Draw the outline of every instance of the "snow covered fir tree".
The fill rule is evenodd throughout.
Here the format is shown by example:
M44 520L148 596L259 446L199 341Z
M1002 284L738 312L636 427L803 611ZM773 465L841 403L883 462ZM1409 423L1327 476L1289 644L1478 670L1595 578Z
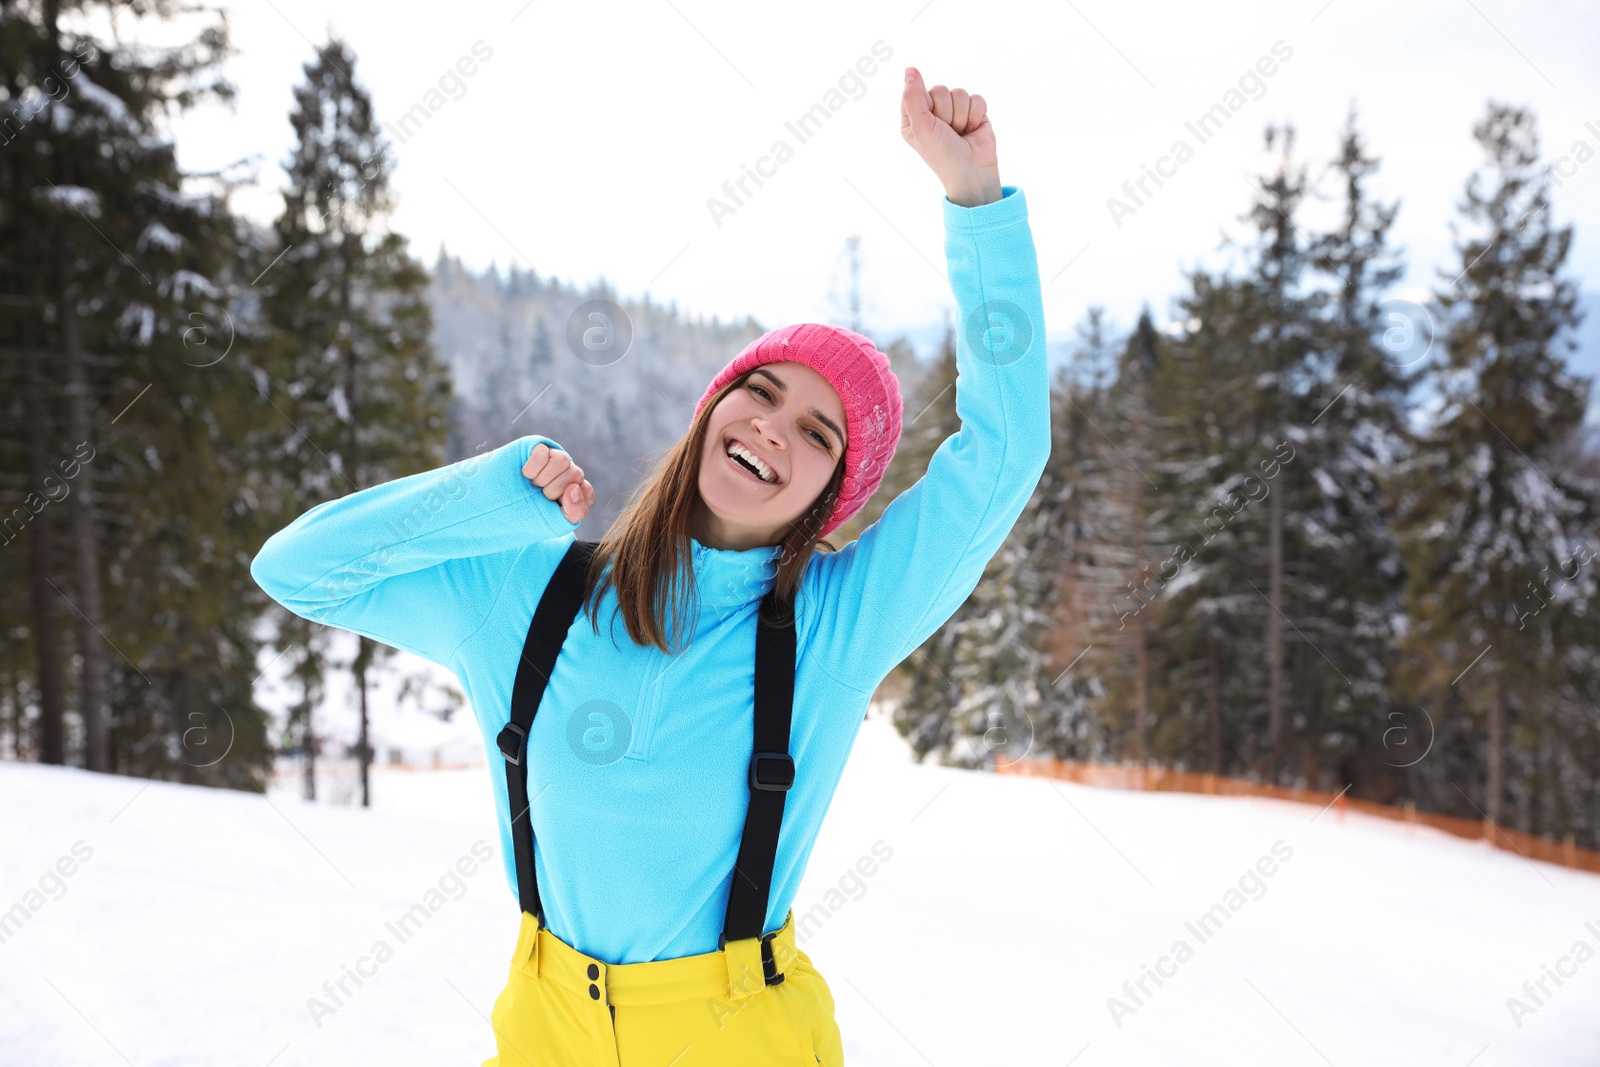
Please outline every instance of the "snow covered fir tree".
M1398 475L1400 527L1408 567L1406 656L1408 694L1433 706L1433 719L1475 757L1471 802L1492 822L1596 838L1596 776L1600 774L1600 620L1597 616L1594 559L1600 548L1600 484L1574 459L1590 384L1567 373L1564 357L1575 321L1576 287L1563 271L1574 232L1552 225L1549 190L1541 178L1533 116L1515 107L1494 104L1474 131L1487 159L1465 188L1459 271L1436 290L1443 317L1443 360L1432 369L1441 410ZM1416 767L1417 787L1436 804L1452 786L1449 766L1442 761Z
M0 154L0 316L6 523L0 585L8 633L0 648L5 690L0 728L11 756L120 773L250 789L261 789L270 760L267 725L252 696L261 597L247 573L248 560L267 530L248 480L270 460L257 443L282 420L251 389L239 301L251 236L229 210L236 174L185 174L158 123L162 115L232 93L217 71L230 46L221 16L202 6L188 12L202 27L193 39L162 47L133 45L83 27L114 15L120 4L84 2L0 7L7 142Z
M448 429L449 373L432 346L432 310L426 298L427 274L387 222L393 207L389 184L393 162L357 70L357 56L347 44L334 38L306 66L290 119L296 141L271 242L259 252L256 281L264 330L262 396L277 408L293 432L281 435L272 465L274 497L288 506L274 521L285 526L309 504L442 465ZM315 760L320 745L312 714L329 663L321 640L329 631L283 610L276 610L278 646L295 650L294 675L300 687L292 738L304 761L306 796L315 796ZM358 707L361 796L368 801L368 673L390 650L362 635L348 668L354 677Z

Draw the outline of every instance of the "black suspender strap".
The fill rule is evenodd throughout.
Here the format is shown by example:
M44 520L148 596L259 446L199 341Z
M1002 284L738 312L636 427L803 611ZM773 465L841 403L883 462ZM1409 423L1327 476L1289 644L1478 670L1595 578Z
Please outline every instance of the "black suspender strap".
M512 836L521 910L536 916L541 927L545 926L545 917L537 886L527 773L528 737L548 680L568 631L582 607L587 565L599 542L574 539L543 592L530 623L515 678L509 720L496 739L505 761Z
M749 803L718 950L728 941L762 936L786 797L796 778L795 764L789 752L796 659L796 635L792 609L780 613L773 590L760 602L755 648L753 746L747 774ZM536 916L541 927L547 925L537 886L527 775L528 735L564 639L582 607L586 569L599 542L574 540L545 589L530 622L514 684L509 721L496 739L505 761L512 836L521 910ZM761 947L767 985L780 984L785 976L776 969L769 938L764 938Z
M775 590L769 590L759 606L755 654L753 750L748 773L750 799L718 949L722 949L728 941L762 936L787 791L794 785L796 770L789 749L796 654L796 633L791 609L779 615ZM762 954L768 984L779 984L784 976L776 972L769 941L762 940Z

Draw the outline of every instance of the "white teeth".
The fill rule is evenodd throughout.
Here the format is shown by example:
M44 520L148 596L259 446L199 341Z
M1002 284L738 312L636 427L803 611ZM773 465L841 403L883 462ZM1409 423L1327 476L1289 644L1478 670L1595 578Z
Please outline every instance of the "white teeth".
M775 474L768 465L748 449L736 442L732 442L727 450L730 455L737 455L747 460L755 466L763 480L770 483L775 481Z

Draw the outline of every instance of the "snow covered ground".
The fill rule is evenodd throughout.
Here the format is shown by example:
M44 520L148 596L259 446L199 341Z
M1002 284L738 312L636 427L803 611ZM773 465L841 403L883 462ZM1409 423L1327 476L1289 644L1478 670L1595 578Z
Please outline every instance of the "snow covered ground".
M850 1065L1385 1065L1600 1065L1600 877L1529 861L1429 830L1275 801L1123 792L915 765L883 718L866 722L795 906L812 917L803 945L832 986ZM291 782L262 797L28 765L0 764L0 910L0 1060L4 1065L474 1065L494 1052L487 1016L504 980L519 916L494 849L489 770L375 771L373 810L298 801ZM362 965L368 975L336 1004L325 989L383 940L393 953ZM432 917L402 941L389 926L420 901ZM1512 1017L1511 996L1533 1009Z

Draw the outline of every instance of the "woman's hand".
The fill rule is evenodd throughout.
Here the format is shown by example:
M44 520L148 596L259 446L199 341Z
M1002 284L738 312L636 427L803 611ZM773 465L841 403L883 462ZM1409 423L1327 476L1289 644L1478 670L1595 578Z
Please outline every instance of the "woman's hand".
M902 101L902 135L942 181L948 198L959 206L974 207L1001 199L995 140L984 99L959 88L952 90L941 84L925 91L919 70L908 66Z
M551 448L542 442L535 446L529 459L522 469L522 473L551 500L559 500L564 515L570 522L581 522L595 498L594 486L584 477L582 469L574 463L564 450Z

